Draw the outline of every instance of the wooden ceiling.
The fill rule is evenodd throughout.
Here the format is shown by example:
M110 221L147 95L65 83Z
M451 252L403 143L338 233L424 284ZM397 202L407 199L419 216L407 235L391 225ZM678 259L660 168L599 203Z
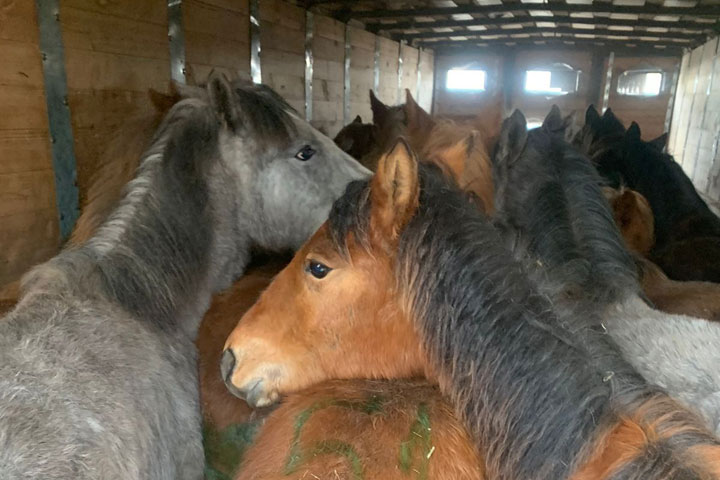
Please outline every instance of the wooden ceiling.
M362 22L366 29L420 47L449 52L480 48L506 49L557 48L582 48L650 54L680 54L684 49L696 47L720 32L720 0L416 0L305 0L298 2L306 7L345 22Z

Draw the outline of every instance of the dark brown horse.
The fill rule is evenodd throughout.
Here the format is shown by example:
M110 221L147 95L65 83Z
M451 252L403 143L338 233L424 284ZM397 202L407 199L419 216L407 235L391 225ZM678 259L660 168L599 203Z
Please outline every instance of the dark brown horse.
M637 390L619 396L613 390L603 363L623 364L618 355L598 363L585 351L586 342L603 342L595 337L576 339L542 296L537 294L487 219L435 167L419 164L402 142L381 160L372 182L354 182L333 208L328 222L311 238L244 317L227 342L221 370L230 389L257 407L275 402L282 393L293 392L330 378L393 378L423 375L439 380L442 391L449 396L482 455L488 477L522 479L679 478L691 472L700 479L720 475L720 447L697 419L659 392L636 397ZM625 408L615 410L620 397Z

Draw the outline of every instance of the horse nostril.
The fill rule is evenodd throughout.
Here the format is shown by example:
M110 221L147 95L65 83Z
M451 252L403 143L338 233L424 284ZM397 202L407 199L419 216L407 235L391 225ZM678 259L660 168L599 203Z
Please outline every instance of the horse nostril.
M223 353L220 367L222 379L228 384L232 383L231 382L231 378L236 361L235 356L231 349L226 349Z

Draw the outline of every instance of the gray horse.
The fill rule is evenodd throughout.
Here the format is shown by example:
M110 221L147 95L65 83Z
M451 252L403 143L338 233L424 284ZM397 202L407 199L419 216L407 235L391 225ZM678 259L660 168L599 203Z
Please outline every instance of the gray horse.
M37 479L169 480L202 478L203 464L194 336L213 292L223 289L245 270L253 246L274 250L298 248L325 219L331 205L349 181L366 177L370 173L299 117L274 93L262 87L230 82L212 73L206 89L196 89L174 106L163 121L121 203L88 243L65 251L24 276L22 297L16 308L0 321L0 477L4 480Z
M500 217L518 231L520 252L539 262L535 273L544 292L558 303L579 304L575 321L584 324L599 319L602 329L617 346L625 359L650 383L657 386L701 415L716 436L720 435L720 324L687 316L670 314L651 308L642 298L632 259L623 244L610 210L599 186L600 180L588 158L557 137L564 134L565 127L558 108L554 106L540 130L529 134L522 114L518 111L506 120L497 148L493 175L496 183L496 206Z

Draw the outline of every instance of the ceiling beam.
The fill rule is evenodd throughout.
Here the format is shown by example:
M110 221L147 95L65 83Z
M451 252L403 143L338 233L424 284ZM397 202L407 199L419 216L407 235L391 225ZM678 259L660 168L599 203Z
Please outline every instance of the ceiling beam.
M479 37L502 35L507 36L520 34L551 33L562 35L586 35L590 34L598 36L626 36L631 38L640 36L651 37L657 37L664 41L677 41L683 46L689 46L706 41L704 35L670 32L657 33L653 32L613 30L605 28L583 29L568 27L543 27L530 26L517 29L494 28L481 31L432 32L416 34L397 35L397 39L403 39L409 41L436 38L446 38L456 36L482 39ZM425 45L432 45L432 42L419 42ZM487 39L491 40L501 40L499 39Z
M699 5L691 7L668 7L650 4L642 6L621 6L610 4L578 4L548 3L536 4L515 3L511 4L491 5L466 5L454 7L442 7L407 9L381 9L362 11L345 10L341 13L354 19L369 18L394 18L424 16L447 16L461 14L481 14L506 13L530 11L543 11L576 13L580 12L593 13L606 13L643 15L647 14L662 15L678 15L694 17L705 16L720 17L720 5Z
M484 55L488 54L507 55L515 53L528 52L546 52L550 50L553 52L562 51L577 51L577 45L557 44L547 44L543 45L529 44L524 44L518 46L494 45L483 47L466 47L461 50L452 48L437 49L434 52L436 58L446 55L470 55L477 54ZM616 57L621 56L664 57L668 57L677 58L682 57L683 50L678 48L670 47L663 49L658 49L646 46L629 47L625 46L610 47L599 45L589 44L583 45L583 51L594 53L606 54L610 51L614 52Z
M540 45L569 45L565 42L573 42L570 46L594 46L603 47L607 50L624 47L627 48L636 48L637 46L675 48L679 50L683 50L683 45L674 42L670 42L663 40L659 41L637 40L621 40L581 38L577 38L570 36L559 36L556 37L505 38L492 40L460 40L445 42L436 42L423 45L424 48L431 48L434 50L452 48L458 48L492 46L502 45L509 46L536 45L536 42L545 42Z
M570 23L586 25L629 26L633 27L678 29L691 30L701 32L712 31L720 33L720 21L713 23L700 23L693 21L678 21L674 22L638 19L634 20L611 19L606 17L583 18L555 15L553 16L526 16L507 18L481 18L469 20L443 20L431 22L402 21L394 23L366 23L366 30L373 32L415 29L452 28L459 27L492 26L541 22ZM406 34L402 34L404 39Z

